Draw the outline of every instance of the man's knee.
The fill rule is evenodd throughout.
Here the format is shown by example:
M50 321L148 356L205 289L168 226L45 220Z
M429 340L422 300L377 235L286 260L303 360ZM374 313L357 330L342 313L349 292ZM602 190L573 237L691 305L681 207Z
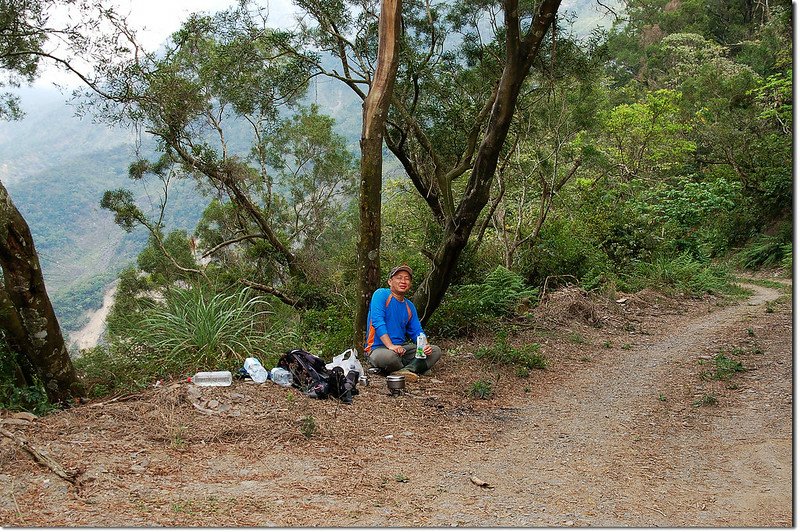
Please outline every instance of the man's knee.
M426 361L429 369L431 368L438 362L442 355L442 351L441 348L435 345L431 344L431 353L427 357Z
M376 348L370 353L369 358L370 363L373 367L377 367L389 372L398 371L402 366L402 359L393 351L386 348Z

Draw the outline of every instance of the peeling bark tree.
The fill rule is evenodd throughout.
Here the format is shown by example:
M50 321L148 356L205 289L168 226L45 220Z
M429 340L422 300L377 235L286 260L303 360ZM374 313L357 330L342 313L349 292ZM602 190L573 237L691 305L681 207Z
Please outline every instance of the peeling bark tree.
M61 330L46 290L37 254L28 225L13 203L4 186L0 182L0 265L3 275L3 281L0 285L0 306L3 312L2 328L10 348L23 358L16 363L20 372L29 383L33 374L37 374L44 384L49 400L54 403L66 403L73 397L80 396L83 391L68 353Z
M436 310L452 280L459 257L468 243L475 224L488 201L491 187L523 85L537 58L544 38L553 23L562 0L541 0L521 6L519 0L505 0L499 3L503 13L503 23L496 25L497 46L487 46L484 53L470 55L470 61L485 62L484 69L476 74L484 86L472 92L457 93L457 86L440 95L430 87L447 85L440 76L446 77L450 74L436 69L447 60L443 45L448 33L441 11L445 3L406 3L402 41L405 48L394 89L390 114L385 123L384 139L388 148L397 158L443 231L434 250L420 250L432 261L428 274L415 291L414 302L424 323ZM342 70L331 69L318 62L314 66L320 73L345 82L361 99L367 99L362 87L375 85L381 61L373 59L373 47L367 46L376 16L369 5L351 1L296 0L297 4L315 20L318 26L312 31L314 46L336 56ZM432 109L445 107L457 101L472 108L471 118L452 126L446 133L436 127L439 117ZM471 11L495 12L496 3L455 3L461 6L453 14L456 19ZM495 54L494 49L503 49L505 54ZM448 100L436 105L437 97ZM359 271L362 283L366 273Z
M379 29L377 64L375 75L363 105L363 117L361 147L361 175L359 201L360 219L359 243L357 247L359 298L355 319L355 345L359 351L364 347L366 318L371 295L380 283L381 197L383 157L382 152L385 125L398 65L398 55L401 27L401 0L382 0Z

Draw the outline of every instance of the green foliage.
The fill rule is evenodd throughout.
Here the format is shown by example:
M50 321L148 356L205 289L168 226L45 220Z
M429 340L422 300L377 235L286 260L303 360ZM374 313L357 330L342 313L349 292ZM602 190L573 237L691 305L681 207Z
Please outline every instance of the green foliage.
M310 439L315 434L317 427L316 421L312 415L307 415L301 419L300 424L300 432L306 439Z
M114 222L121 227L127 232L131 232L137 225L146 224L147 220L143 212L136 206L133 194L130 190L121 189L111 190L105 192L100 204L102 208L106 209L114 213Z
M548 363L544 356L540 353L541 346L536 343L528 344L518 348L511 346L508 340L508 333L502 331L497 334L494 344L479 348L475 354L475 358L480 359L485 359L493 363L515 366L529 370L536 369L546 369Z
M740 361L728 357L720 353L715 356L714 361L714 371L711 377L716 380L726 380L728 379L738 372L744 371L744 368Z
M141 390L152 384L156 379L165 376L157 360L150 360L143 356L143 349L127 341L123 347L114 348L105 346L99 346L83 351L81 356L73 360L78 375L82 382L89 397L102 397L115 393L127 393Z
M563 218L555 219L543 228L539 241L534 245L521 251L518 258L520 271L531 284L541 285L549 278L553 279L562 277L589 283L603 276L614 269L612 262L599 244L597 230L604 226L592 225L586 221L594 215L586 209L583 218ZM605 225L615 214L609 213L601 218Z
M678 105L682 95L674 91L663 89L645 95L644 101L619 105L606 113L602 119L602 129L604 138L598 146L607 158L609 167L615 169L621 179L625 181L635 178L648 179L673 171L687 161L696 148L696 144L684 138L690 127L680 115Z
M711 394L704 394L701 398L693 403L693 406L699 407L700 406L715 406L718 404L718 400L715 395Z
M734 375L739 372L745 371L745 369L741 362L722 353L718 353L712 360L713 368L709 371L705 371L701 373L701 379L720 380L728 380Z
M660 256L651 262L638 264L631 275L626 277L626 285L629 290L637 291L647 287L670 291L675 291L697 296L707 293L714 294L720 294L729 293L731 289L732 276L728 269L722 266L715 266L702 263L687 254L683 254L677 257L666 257Z
M52 405L49 401L43 385L40 380L35 378L35 382L23 385L15 381L16 369L16 356L8 347L0 335L0 409L6 409L12 411L27 411L40 416L56 410L57 406Z
M333 356L342 352L351 346L353 341L353 326L352 309L342 305L332 305L324 308L308 310L302 313L298 336L302 338L303 348L325 359L329 359Z
M233 294L220 293L209 295L198 289L184 289L174 288L167 293L165 305L156 305L144 312L139 324L140 332L137 340L163 364L164 371L179 372L187 367L187 361L191 361L196 368L233 368L248 356L260 356L271 340L262 326L269 313L267 301L260 297L251 297L247 289Z
M457 286L452 288L451 292L432 318L429 326L431 330L442 336L454 336L468 334L489 323L496 323L497 318L510 318L516 315L518 310L527 309L534 305L539 290L527 287L522 277L500 265L487 275L483 283Z
M781 266L789 272L793 271L793 243L787 243L782 246L782 252L783 256L781 260Z
M141 302L141 309L130 314L123 314L116 322L107 348L97 348L88 352L77 361L88 387L98 393L114 390L135 389L143 387L157 379L184 376L198 370L237 369L247 356L256 356L266 365L274 363L281 352L287 348L285 342L291 331L281 322L273 322L269 303L262 297L253 297L248 289L232 293L219 292L213 294L200 288L186 289L174 287L166 292L164 302Z
M187 273L178 268L196 268L197 264L190 248L190 239L186 231L182 230L171 231L163 241L160 234L149 236L147 245L138 256L137 263L140 270L148 274L150 283L155 286L165 286L177 280L189 278ZM164 250L168 253L169 257L165 255Z
M784 266L784 260L788 261L789 266L791 266L792 236L792 226L786 222L775 235L760 235L749 245L743 250L736 254L735 260L741 267L752 270L762 267L771 267L779 265Z
M482 380L478 380L472 384L469 390L469 395L477 399L488 400L493 394L493 389L491 381Z

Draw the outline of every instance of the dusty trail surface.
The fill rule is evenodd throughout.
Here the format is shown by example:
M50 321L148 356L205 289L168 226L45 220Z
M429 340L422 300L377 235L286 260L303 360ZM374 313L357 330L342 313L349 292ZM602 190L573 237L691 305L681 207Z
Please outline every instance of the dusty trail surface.
M553 293L517 330L512 345L539 343L550 365L525 377L473 358L480 340L448 344L442 364L399 397L389 397L381 378L362 389L352 405L310 400L293 390L239 382L226 389L197 389L177 381L131 397L85 405L29 422L7 418L0 428L14 435L0 445L0 524L7 526L578 526L663 526L792 527L792 306L790 289L747 285L754 295L739 303L671 298L648 292L613 299L591 298L575 289ZM62 466L73 482L66 481L33 460L16 439L22 438ZM491 382L494 395L486 401L467 393L477 381ZM740 363L743 370L727 375L717 374L723 362Z

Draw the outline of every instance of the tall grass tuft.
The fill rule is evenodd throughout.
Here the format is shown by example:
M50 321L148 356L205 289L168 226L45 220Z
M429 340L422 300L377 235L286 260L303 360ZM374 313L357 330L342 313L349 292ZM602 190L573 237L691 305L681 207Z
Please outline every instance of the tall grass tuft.
M234 293L217 293L209 296L203 290L174 288L168 294L164 305L156 305L146 311L140 323L140 333L138 339L163 365L167 371L183 371L189 365L201 369L212 369L229 368L250 356L255 356L266 346L269 338L264 329L269 310L267 301L260 297L250 297L247 289Z

